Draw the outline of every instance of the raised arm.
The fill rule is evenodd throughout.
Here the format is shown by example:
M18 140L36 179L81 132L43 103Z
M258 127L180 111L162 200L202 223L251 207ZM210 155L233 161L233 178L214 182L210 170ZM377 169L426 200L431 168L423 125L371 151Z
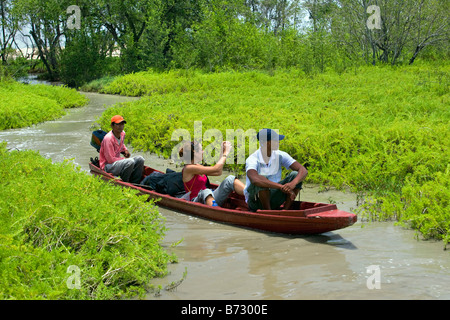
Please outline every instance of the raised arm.
M222 145L222 152L219 161L213 166L205 166L198 164L194 164L188 165L184 168L183 181L189 181L194 175L199 174L203 174L211 176L218 176L222 175L223 167L226 161L226 158L229 153L231 149L231 143L225 140Z
M184 169L184 174L187 178L189 177L190 178L185 180L188 181L195 175L198 174L203 174L211 176L220 176L222 173L223 167L225 163L226 159L226 155L222 155L218 162L213 166L204 166L199 164L195 164L187 165Z

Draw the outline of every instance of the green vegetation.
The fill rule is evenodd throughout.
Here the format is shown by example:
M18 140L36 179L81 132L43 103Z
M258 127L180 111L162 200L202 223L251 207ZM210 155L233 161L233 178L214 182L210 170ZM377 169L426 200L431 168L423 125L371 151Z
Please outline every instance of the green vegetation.
M308 181L352 190L360 199L359 212L369 220L396 220L419 231L425 237L450 241L449 146L449 77L448 14L450 2L439 0L384 1L379 3L381 28L367 28L369 2L350 0L251 0L143 0L77 0L82 28L70 28L73 16L66 10L74 2L66 0L0 0L0 102L1 130L22 127L62 117L64 109L86 104L86 97L69 88L19 84L8 79L23 76L28 70L45 71L45 77L83 90L142 97L139 101L123 104L107 110L98 121L108 131L110 116L120 113L127 119L127 137L134 148L169 156L177 141L170 141L175 129L188 129L193 136L194 121L202 121L202 130L217 129L226 137L226 129L258 130L266 126L278 129L287 136L280 147L309 167ZM152 277L164 275L169 257L158 244L164 233L163 223L153 206L146 204L131 191L114 188L78 172L67 163L53 165L33 152L9 152L0 144L1 181L0 198L0 299L111 299L143 293ZM81 289L68 289L66 281L70 275L67 270L73 264L81 269ZM27 47L37 48L39 59L17 49L20 30L32 30L23 37ZM243 165L230 165L238 173L243 173Z
M114 81L115 77L111 76L106 76L89 82L85 84L80 87L80 91L87 92L91 92L106 93L103 89L113 81Z
M159 244L165 232L164 221L152 203L145 202L143 198L136 195L136 191L114 187L92 176L77 171L69 161L55 164L32 151L7 151L4 144L0 144L0 177L2 184L0 191L0 299L114 299L144 294L149 288L149 280L167 274L167 263L176 259L167 254ZM69 266L79 267L80 289L72 287L76 283L72 278L75 274L70 271Z
M158 153L168 157L178 141L171 141L171 136L175 129L188 129L193 137L194 121L202 121L203 132L212 128L219 129L226 138L226 129L260 129L264 127L276 128L288 137L281 143L281 148L309 166L308 181L341 188L347 186L367 201L359 207L367 218L374 220L396 219L417 229L425 236L450 241L450 219L448 182L450 177L448 163L450 132L448 124L450 119L449 64L435 65L422 63L407 67L361 67L339 74L332 71L311 76L297 69L272 72L230 72L207 74L195 71L141 72L117 78L102 90L109 93L143 97L139 101L123 104L107 110L99 120L105 129L112 115L120 113L127 119L128 139L135 148Z
M272 69L296 67L306 73L324 72L330 69L341 72L358 65L371 65L387 64L396 65L413 64L418 59L442 60L450 57L448 13L450 9L449 1L442 0L376 1L340 0L176 0L77 0L76 5L79 10L79 18L66 10L75 3L68 0L0 0L1 23L0 28L0 59L12 75L17 72L14 61L17 57L25 59L30 58L25 52L17 50L24 38L28 48L36 47L41 65L46 71L49 80L63 80L69 86L78 87L97 78L147 70L151 68L166 70L174 68L187 69L201 69L207 71ZM366 10L373 4L378 5L381 24L379 28L367 28L367 22L373 21L373 15ZM74 22L81 22L79 29L72 27ZM30 30L22 38L20 30Z
M83 95L79 94L76 90L62 87L43 85L28 85L9 80L0 81L0 116L2 120L0 126L0 130L30 126L30 125L45 121L57 119L66 113L64 109L81 106L87 103L87 98Z

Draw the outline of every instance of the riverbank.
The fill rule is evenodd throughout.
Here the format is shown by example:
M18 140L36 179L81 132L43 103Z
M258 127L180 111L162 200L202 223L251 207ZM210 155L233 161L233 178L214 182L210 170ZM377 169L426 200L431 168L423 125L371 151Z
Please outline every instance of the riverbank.
M168 263L177 259L167 253L160 243L165 234L164 219L152 203L147 203L132 190L117 188L75 168L70 161L56 163L44 158L34 151L7 151L4 143L0 145L0 178L2 185L0 192L0 259L1 299L117 299L127 297L143 296L151 287L150 278L166 276Z
M86 97L75 90L64 87L44 85L43 84L29 85L10 80L4 80L0 82L0 116L2 120L0 123L0 130L26 127L34 124L59 118L66 113L66 109L83 106L87 103Z
M329 72L310 77L297 70L278 71L271 73L257 71L245 72L228 72L208 74L197 71L141 72L123 76L108 82L101 90L108 93L143 97L138 101L108 109L99 120L105 129L112 115L120 113L128 120L127 131L130 142L135 149L156 153L168 158L178 141L171 141L172 133L179 129L186 129L194 138L194 121L201 121L202 134L211 129L217 129L225 139L227 129L258 130L264 127L274 127L287 136L280 145L281 149L288 152L301 162L309 164L308 182L340 188L348 187L362 199L358 211L361 216L373 221L395 220L420 232L425 239L433 238L443 240L446 245L450 239L450 196L449 192L450 170L447 160L450 146L450 122L449 64L435 65L423 63L402 67L363 67L340 74ZM238 172L243 173L243 165L233 167ZM205 148L210 141L204 141Z
M153 287L149 282L152 278L166 276L168 263L177 259L159 245L166 232L163 218L152 203L145 203L130 190L122 190L102 182L74 166L67 151L74 150L73 158L87 164L89 157L79 153L80 149L76 146L80 139L89 145L90 131L76 130L65 137L72 140L61 143L52 141L60 135L55 132L48 135L36 129L36 124L62 117L68 108L73 108L70 113L79 115L79 119L60 125L58 120L51 122L57 130L75 127L87 121L92 125L93 119L83 120L84 108L74 108L88 103L103 111L103 102L96 103L97 97L66 88L39 84L28 85L5 80L0 87L0 114L6 119L2 129L21 127L30 135L20 134L23 143L12 146L7 150L4 143L0 143L0 154L2 187L0 191L0 258L1 299L119 299L129 297L142 296ZM47 154L41 149L45 146L57 146L52 154ZM8 133L16 130L2 130L0 134ZM90 147L90 156L94 156L94 149ZM29 151L40 147L42 152ZM122 99L114 97L115 103Z

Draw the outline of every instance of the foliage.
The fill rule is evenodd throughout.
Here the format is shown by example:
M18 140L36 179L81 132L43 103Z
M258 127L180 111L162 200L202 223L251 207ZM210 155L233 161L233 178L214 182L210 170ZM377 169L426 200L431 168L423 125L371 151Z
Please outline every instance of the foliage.
M409 225L413 228L418 230L427 238L432 238L443 239L446 244L450 242L450 222L449 218L450 202L450 166L448 166L444 172L435 172L428 180L423 183L418 183L412 179L408 179L402 189L402 194L404 198L402 202L405 203L405 208L401 215L400 220Z
M423 189L441 188L448 179L447 168L449 149L449 65L421 64L402 68L380 67L364 67L340 73L330 71L311 76L297 69L271 72L229 72L206 74L197 71L141 72L117 78L105 88L105 92L134 96L143 96L139 101L123 104L107 110L99 120L106 129L112 115L120 113L127 119L127 136L135 148L158 153L168 157L178 141L170 141L175 129L187 129L193 138L194 121L202 121L202 130L219 129L226 139L226 129L258 130L265 127L271 127L288 136L281 144L281 148L309 166L308 181L339 187L347 186L369 201L360 208L368 218L379 220L395 218L405 221L422 212L412 196ZM445 193L436 193L435 204L426 210L431 215L438 215L437 207L446 207ZM444 237L449 227L440 219L443 233L438 233ZM409 207L404 215L399 214L399 208ZM398 211L386 210L387 206L394 206ZM438 237L437 233L422 232ZM416 222L412 227L419 228Z
M63 14L65 17L67 7L71 4L68 0L48 0L44 1L38 0L15 0L13 3L13 9L14 15L18 17L23 24L29 26L29 34L33 40L34 45L37 49L39 53L39 57L45 66L50 80L54 81L59 79L61 43L61 37L63 36L67 20L62 18Z
M115 77L113 76L106 76L95 80L93 80L81 86L79 89L84 92L93 92L104 93L103 89L113 81L114 81Z
M371 15L367 11L370 1L342 0L338 1L328 0L254 0L250 1L234 0L92 0L78 0L76 4L81 10L81 30L67 28L69 16L66 10L72 2L65 0L1 0L1 4L6 4L6 17L3 28L6 40L0 41L0 50L4 64L11 64L6 57L11 57L16 45L15 37L23 24L31 27L30 36L50 79L62 78L66 84L77 87L93 79L109 75L142 71L152 68L158 70L199 68L206 71L272 69L296 67L309 74L321 73L331 69L340 73L362 64L412 64L417 58L444 59L449 57L449 45L448 1L442 0L382 1L376 4L380 7L381 27L371 30L366 23ZM111 73L104 58L118 53L118 62Z
M0 60L2 65L6 64L7 61L10 54L14 52L12 45L19 28L19 24L18 20L12 13L12 0L0 0L0 22L1 20L0 29Z
M409 175L401 189L401 193L390 192L376 198L369 199L361 206L369 213L368 217L374 220L393 218L399 220L402 225L407 226L419 231L425 239L440 239L444 241L445 245L450 242L450 222L449 218L450 202L450 166L446 166L448 167L442 172L427 173L426 178L415 175ZM428 171L423 167L419 169Z
M111 299L134 296L145 293L151 278L166 275L168 262L175 258L169 256L159 244L165 233L164 222L154 205L137 196L135 191L115 187L87 174L77 171L69 161L55 164L31 151L7 151L4 144L0 148L1 179L0 200L0 267L1 299ZM68 272L69 266L77 266L80 270L80 289L70 289L72 272Z
M1 130L13 128L26 127L41 122L58 118L65 114L64 108L70 108L84 105L88 99L74 90L62 87L43 85L29 85L23 84L10 80L0 81L0 113L2 120L0 127Z
M102 74L102 66L104 63L105 57L100 55L95 36L88 37L84 32L77 32L70 42L67 42L64 50L61 55L61 80L69 86L75 88L79 87L86 82L99 78Z
M22 77L26 77L28 74L28 70L30 70L32 63L24 58L15 58L17 59L11 61L6 65L5 63L4 69L4 73L11 78L18 79ZM0 66L1 69L3 67L1 66Z

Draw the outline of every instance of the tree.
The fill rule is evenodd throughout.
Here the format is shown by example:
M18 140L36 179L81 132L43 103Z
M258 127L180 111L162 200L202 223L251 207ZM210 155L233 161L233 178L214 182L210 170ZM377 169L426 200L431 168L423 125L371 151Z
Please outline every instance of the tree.
M166 61L172 60L171 52L171 48L174 43L175 38L177 34L186 32L186 30L190 29L194 23L198 23L203 20L203 1L195 0L162 0L160 5L161 5L159 21L161 26L167 30L167 41L163 51Z
M312 21L313 29L309 33L309 41L311 41L314 65L322 72L324 71L326 65L331 44L332 45L330 37L331 18L335 8L335 0L306 0L304 4L305 9L309 12L309 17Z
M11 50L12 45L14 42L16 34L19 28L18 20L13 16L12 12L12 5L10 0L0 0L0 19L1 23L0 42L0 53L2 64L6 65L8 56Z
M102 24L108 31L120 49L120 53L122 58L123 66L125 72L133 72L144 68L146 64L144 57L143 50L145 50L143 43L144 35L152 21L154 21L154 17L158 10L160 0L97 0L92 5L94 14L100 19Z
M447 44L450 39L450 18L449 14L450 10L450 6L448 1L442 1L438 0L430 1L421 0L418 4L417 9L417 19L416 19L412 36L412 44L413 52L409 60L409 64L412 64L422 50L429 46L443 44Z
M340 0L338 6L332 31L343 44L356 55L360 53L366 61L374 65L379 61L394 65L410 54L409 63L413 63L418 54L427 46L438 45L449 40L449 3L445 0L413 0L409 1L383 0L370 1L366 0ZM380 7L381 28L369 29L366 24L369 15L366 10L371 4Z
M66 30L65 35L65 47L61 54L60 73L62 81L71 87L79 87L89 81L100 78L108 73L108 56L111 56L115 46L115 42L110 34L101 23L100 20L89 11L89 6L82 6L81 10L82 12L83 22L80 29Z
M335 0L306 0L303 5L307 11L309 15L309 19L312 20L313 26L313 32L317 32L324 29L328 29L330 22L331 14L335 8Z
M247 0L244 2L247 10L242 8L240 14L246 17L246 21L252 23L259 28L263 29L266 32L271 32L277 34L289 28L296 28L299 22L301 14L301 0Z
M372 63L374 66L379 57L380 50L376 44L375 38L380 31L379 29L371 30L367 27L367 20L369 16L366 8L372 3L367 0L341 0L337 2L337 7L333 15L331 25L331 31L334 37L341 47L345 49L347 53L354 62L362 58L365 63Z
M67 15L66 10L71 3L67 0L14 0L14 6L17 13L30 28L30 34L38 51L40 58L47 70L49 79L53 81L59 79L59 57L61 50L61 39L64 34L66 26Z

